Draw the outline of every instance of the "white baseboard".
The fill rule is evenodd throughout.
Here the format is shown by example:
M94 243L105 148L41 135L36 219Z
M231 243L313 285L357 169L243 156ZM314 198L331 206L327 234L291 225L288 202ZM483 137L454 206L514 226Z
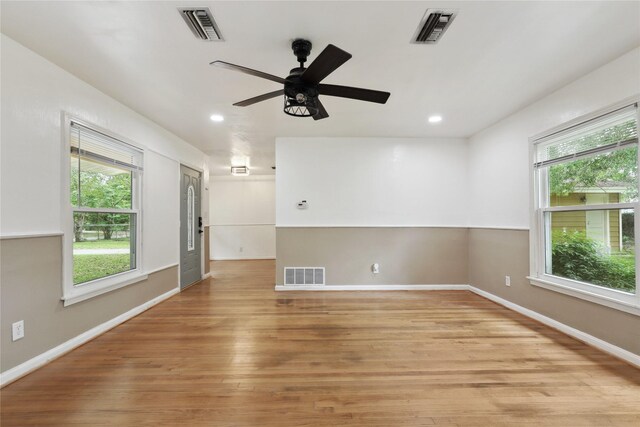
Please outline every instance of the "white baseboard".
M469 285L468 289L476 294L488 299L525 316L538 321L548 326L574 338L640 368L640 356L593 336L529 309L523 307L485 291Z
M209 259L211 260L209 261L236 261L263 260L275 260L275 257L249 257L245 258L231 257L213 257Z
M467 290L470 288L465 284L435 284L431 285L419 284L395 285L388 285L365 284L361 285L275 285L275 291L392 291L415 290Z
M211 272L210 272L206 273L206 274L202 276L201 280L203 280L207 279L211 277Z
M136 316L179 292L179 288L175 288L146 302L114 318L91 329L27 361L0 374L0 387L3 387L18 379L43 366L83 344L93 339L124 322Z

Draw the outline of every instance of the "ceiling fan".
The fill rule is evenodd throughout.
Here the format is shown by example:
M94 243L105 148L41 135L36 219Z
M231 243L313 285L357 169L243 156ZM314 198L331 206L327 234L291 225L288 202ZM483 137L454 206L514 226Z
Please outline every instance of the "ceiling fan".
M345 86L322 84L321 81L353 56L330 43L306 69L304 65L311 50L312 43L303 39L297 39L292 42L292 48L300 66L291 70L289 76L284 79L280 77L245 67L221 61L212 61L211 65L237 71L283 84L284 88L235 103L232 105L244 107L273 98L284 95L284 113L298 117L312 117L316 120L330 117L319 99L319 95L333 96L385 104L390 95L388 92Z

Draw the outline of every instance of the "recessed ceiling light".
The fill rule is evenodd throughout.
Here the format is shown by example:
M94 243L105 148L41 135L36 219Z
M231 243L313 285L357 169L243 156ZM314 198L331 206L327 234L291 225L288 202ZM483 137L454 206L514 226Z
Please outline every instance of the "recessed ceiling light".
M438 123L442 121L442 117L438 115L434 115L429 117L428 120L429 123Z
M210 116L210 119L215 122L220 122L224 121L224 117L222 115L216 114L214 114Z

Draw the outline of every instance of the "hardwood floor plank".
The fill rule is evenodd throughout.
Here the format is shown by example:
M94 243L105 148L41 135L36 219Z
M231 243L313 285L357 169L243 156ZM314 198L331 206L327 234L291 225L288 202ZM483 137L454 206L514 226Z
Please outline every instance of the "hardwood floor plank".
M273 292L274 261L212 262L212 278L190 288L1 390L1 426L57 425L188 426L538 426L640 426L640 370L543 325L466 291L338 292Z

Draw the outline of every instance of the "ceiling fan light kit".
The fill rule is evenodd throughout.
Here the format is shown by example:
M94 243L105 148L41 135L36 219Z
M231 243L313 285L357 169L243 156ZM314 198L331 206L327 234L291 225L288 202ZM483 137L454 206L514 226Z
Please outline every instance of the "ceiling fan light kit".
M289 115L297 117L312 117L318 115L319 109L314 104L312 99L306 99L302 101L299 101L286 95L284 97L284 112Z
M237 71L283 84L283 89L257 96L234 104L243 107L273 98L284 95L284 112L290 116L299 117L312 117L316 120L327 118L329 115L320 100L319 95L333 96L377 103L385 104L391 93L367 89L344 86L321 84L322 80L351 58L351 54L329 44L306 69L304 65L311 51L312 45L308 40L297 39L292 42L292 49L298 61L300 66L291 70L289 75L284 79L270 74L222 61L212 61L212 65Z

